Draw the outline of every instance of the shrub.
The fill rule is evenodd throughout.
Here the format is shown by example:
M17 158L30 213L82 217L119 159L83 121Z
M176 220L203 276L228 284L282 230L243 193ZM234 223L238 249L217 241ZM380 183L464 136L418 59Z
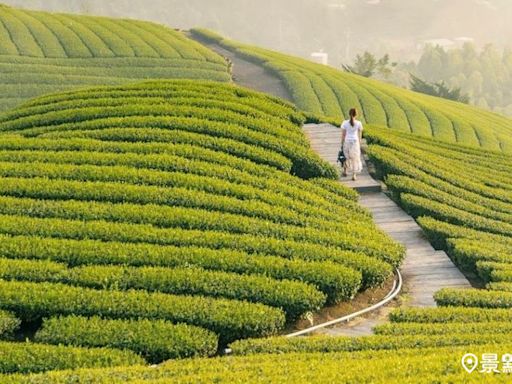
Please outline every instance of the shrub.
M405 322L399 323L390 323L379 325L373 329L376 334L381 335L388 335L401 336L405 335L409 336L416 335L422 336L431 335L447 335L449 336L456 333L467 333L482 334L495 333L499 334L504 333L510 333L512 330L512 323L508 322L500 322L490 321L488 322L479 322L473 323L469 322L439 323L430 324L426 323L409 323Z
M184 324L174 324L160 320L111 320L94 317L88 318L75 316L45 319L42 326L35 335L35 341L51 344L61 344L88 347L108 347L131 350L141 355L151 363L157 363L167 359L191 357L210 356L217 352L217 336L211 332L201 328Z
M241 338L260 335L269 335L278 331L284 324L284 315L281 310L258 304L232 300L206 298L198 296L181 296L139 291L110 291L73 287L61 284L0 281L0 307L15 312L21 319L32 320L59 314L64 315L102 316L110 318L132 319L143 318L168 320L174 322L184 322L209 329L219 334L222 343Z
M508 334L497 334L493 331L486 333L464 333L461 329L460 333L455 333L448 335L402 335L398 338L394 335L380 335L356 337L345 337L319 336L288 338L284 337L240 340L230 345L234 355L264 354L271 353L275 354L292 353L305 353L320 352L325 353L347 351L378 350L387 349L394 350L406 348L425 348L451 346L484 344L501 342L505 343L511 342L512 336Z
M0 310L0 337L10 336L15 330L17 330L21 323L19 319L15 317L15 315L9 312Z
M510 292L481 290L473 289L452 289L446 288L436 292L434 297L437 304L441 306L461 306L487 308L512 308L512 293Z
M491 290L496 291L512 292L512 282L492 282L487 285L487 288Z
M239 251L224 249L212 249L197 247L181 247L96 241L92 240L74 240L19 236L15 237L0 235L0 257L22 259L48 260L67 264L71 266L94 265L118 265L168 267L182 268L191 267L202 268L206 270L231 272L239 274L260 274L280 280L297 280L312 284L326 294L332 303L351 297L361 282L361 275L357 271L332 262L310 262L297 259L288 260L280 257L264 255L252 255Z
M388 263L366 255L349 251L344 251L337 248L268 238L261 242L262 236L238 235L221 232L209 231L199 231L176 229L158 229L149 225L138 225L100 221L78 221L51 219L37 219L18 216L0 216L0 233L15 235L26 235L81 240L92 239L106 241L116 241L132 243L149 243L161 245L190 246L208 247L214 249L230 249L253 253L276 255L290 259L299 259L307 261L332 261L360 271L363 276L363 283L364 287L379 285L393 273L392 267ZM362 244L365 240L347 236L347 246L358 250L356 241L361 244L362 252L369 244Z
M479 261L476 265L478 273L481 278L484 282L512 282L512 264L506 263L502 263L483 261Z
M298 281L278 280L256 275L240 275L231 273L207 271L195 268L188 268L174 269L147 267L136 268L128 267L87 266L72 269L63 280L69 283L96 288L139 289L167 293L185 295L199 295L249 301L257 303L261 303L283 309L290 318L296 318L306 312L320 309L325 302L325 296L313 287ZM357 289L353 289L354 295Z
M240 275L231 273L208 271L198 268L189 267L185 268L126 267L114 266L85 266L69 269L64 265L45 260L13 260L0 258L0 278L8 280L22 280L36 282L59 282L75 285L100 289L117 289L121 290L138 289L155 292L185 295L199 295L249 301L282 308L290 318L295 318L308 311L318 310L325 302L325 295L309 285L298 281L284 280L276 280L259 275ZM353 294L358 289L356 285Z
M166 362L156 369L148 367L129 367L102 369L85 369L77 371L62 371L36 375L1 377L4 384L49 384L66 384L74 380L82 383L115 384L130 382L144 383L203 382L269 382L283 384L287 383L344 382L363 382L381 384L397 382L418 382L418 376L425 382L437 382L441 376L447 382L466 382L477 383L482 381L482 375L469 376L460 366L460 357L467 353L468 345L460 347L448 347L432 348L351 352L290 354L268 355L234 356L230 358L196 359L173 361ZM507 353L511 347L511 343L497 345L490 344L471 346L470 350L478 356L491 350L497 353ZM485 375L485 382L507 382L508 375Z
M467 323L478 322L484 323L489 322L508 322L512 321L512 311L505 309L490 309L474 308L458 307L448 306L450 307L426 308L406 308L396 309L391 312L389 317L392 322L401 323L413 322L418 323L430 323L443 324L449 322L463 322Z
M83 348L63 346L57 346L26 342L0 342L0 373L28 373L77 368L108 367L119 366L140 365L146 362L132 351L122 351L113 349L101 348Z

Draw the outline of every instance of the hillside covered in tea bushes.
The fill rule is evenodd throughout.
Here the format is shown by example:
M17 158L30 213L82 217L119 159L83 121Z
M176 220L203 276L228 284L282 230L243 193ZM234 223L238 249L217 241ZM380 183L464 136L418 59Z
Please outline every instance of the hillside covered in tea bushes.
M391 322L376 328L376 335L356 338L323 336L259 339L242 341L232 344L235 356L171 361L161 364L158 369L139 366L104 369L87 369L71 371L51 372L37 375L1 377L6 384L19 383L65 384L73 380L85 383L227 383L231 382L258 383L319 383L334 382L375 383L426 383L437 382L464 383L509 383L509 374L500 370L507 365L500 360L512 347L510 322L512 318L511 310L442 307L431 309L405 309L393 311L390 316ZM469 351L479 357L487 353L496 353L500 359L496 364L501 373L474 372L469 375L460 364L461 357Z
M481 282L488 285L488 290L464 290L446 289L438 292L436 300L446 305L461 305L474 307L512 308L512 182L512 156L498 152L484 151L470 147L456 146L447 143L400 133L383 128L373 128L365 135L371 144L368 150L369 157L376 166L380 177L384 179L395 198L409 214L416 218L433 244L439 249L445 249L460 269L478 277Z
M292 105L264 95L222 83L175 80L96 88L51 95L36 99L0 115L0 308L26 324L41 324L35 335L35 342L81 348L126 348L153 362L179 357L215 355L217 348L237 339L277 334L289 323L304 314L330 304L351 300L356 293L386 282L403 258L403 249L375 227L368 212L356 204L356 194L333 180L337 172L311 150L301 128L304 118ZM70 366L44 357L39 367L33 367L28 356L39 344L16 344L25 347L17 369L8 361L0 367L0 372L53 370ZM16 328L17 320L10 320L5 327Z
M402 132L408 132L449 142L481 147L486 149L512 153L512 120L508 118L471 106L413 92L375 80L341 71L335 68L314 63L307 60L225 39L221 36L203 29L194 29L193 33L199 40L215 42L245 58L261 65L281 78L288 89L298 107L322 120L326 119L340 124L341 116L347 116L349 109L355 106L360 111L362 123L386 126Z
M482 382L482 374L468 375L459 364L464 353L510 353L512 346L512 208L512 125L508 119L464 105L424 96L267 50L235 43L203 30L192 31L194 37L219 44L280 76L298 106L230 84L229 64L222 57L179 32L146 22L22 11L0 5L0 109L0 119L0 383L79 383L342 382ZM307 121L338 121L352 105L361 109L368 146L367 153L377 176L386 183L389 194L421 225L433 246L446 251L479 289L443 289L434 295L438 308L399 308L391 311L388 323L375 327L375 336L283 338L296 321L329 306L352 301L355 295L387 282L404 259L404 248L378 229L369 212L358 204L356 193L338 183L338 171L320 158L311 148L301 126ZM507 382L508 375L486 375L486 382ZM217 356L228 345L235 356Z
M220 56L186 37L180 32L150 22L41 12L13 8L0 4L0 111L13 107L30 98L44 94L78 87L125 83L143 79L185 78L222 81L230 81L227 64Z

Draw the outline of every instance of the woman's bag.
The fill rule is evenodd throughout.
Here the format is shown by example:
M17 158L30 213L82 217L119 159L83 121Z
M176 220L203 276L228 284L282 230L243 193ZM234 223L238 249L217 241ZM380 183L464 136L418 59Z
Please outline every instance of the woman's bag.
M338 153L337 160L341 165L343 167L345 165L346 159L343 149L344 148L341 148Z

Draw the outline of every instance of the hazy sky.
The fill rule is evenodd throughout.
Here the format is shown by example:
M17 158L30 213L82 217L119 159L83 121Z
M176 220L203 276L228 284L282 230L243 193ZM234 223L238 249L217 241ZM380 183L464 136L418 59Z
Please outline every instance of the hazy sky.
M196 26L211 28L235 39L304 56L321 49L326 50L335 61L342 61L366 49L379 53L390 52L397 57L414 54L414 47L425 39L453 39L459 37L471 37L479 46L491 42L497 45L505 45L512 41L512 0L257 0L112 0L108 1L100 0L0 0L4 3L21 7L55 11L88 13L100 15L138 18L156 21L174 27L185 29Z

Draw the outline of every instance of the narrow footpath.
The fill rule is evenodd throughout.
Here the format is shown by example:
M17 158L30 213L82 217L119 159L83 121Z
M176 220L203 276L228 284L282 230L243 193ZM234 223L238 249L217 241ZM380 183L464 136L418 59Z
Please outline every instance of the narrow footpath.
M358 191L360 195L359 203L371 212L377 225L397 241L406 246L406 257L400 270L404 281L404 286L400 300L400 306L432 307L436 306L433 296L436 291L444 287L470 287L470 283L453 263L444 251L436 251L430 244L415 220L404 211L382 191L381 183L373 179L369 173L366 161L364 161L363 171L356 181L346 178L339 179L343 184ZM251 62L225 49L221 45L201 42L231 61L233 81L240 85L292 101L291 96L281 79L261 66ZM336 166L336 160L341 140L339 128L329 124L306 124L303 129L310 140L312 148L325 160ZM340 325L324 330L325 334L357 336L371 334L373 326L387 321L388 307L384 307L360 319L356 319L347 324Z
M187 36L196 40L208 48L214 51L232 63L232 79L236 84L258 91L262 92L293 102L293 100L283 81L275 74L267 70L261 65L251 62L228 50L218 44L198 39L198 38L190 34Z
M382 191L381 184L372 178L369 173L365 160L363 171L355 182L348 178L341 178L342 183L358 191L360 195L359 203L371 212L378 227L406 247L406 257L402 266L401 271L404 282L403 306L432 307L436 305L433 296L436 291L444 287L470 287L470 283L454 264L444 251L436 251L427 240L422 230L412 217L404 211ZM309 124L304 126L305 133L310 140L312 148L324 159L334 165L340 145L340 129L330 124ZM357 335L372 334L371 328L377 324L385 321L385 309L381 315L376 314L353 324L336 327L329 329L324 333L342 335Z

